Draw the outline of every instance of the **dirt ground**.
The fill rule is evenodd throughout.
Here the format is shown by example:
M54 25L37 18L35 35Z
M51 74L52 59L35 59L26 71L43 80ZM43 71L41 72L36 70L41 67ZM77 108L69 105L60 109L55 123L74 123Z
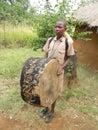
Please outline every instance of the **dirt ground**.
M95 120L89 117L88 115L81 112L77 110L72 107L68 108L70 109L66 108L65 110L56 110L54 117L52 121L53 122L48 123L48 124L44 122L44 119L42 119L38 116L38 112L34 107L35 111L35 112L30 121L30 123L28 118L28 120L24 122L23 120L18 117L19 118L14 118L7 113L6 111L4 112L0 110L0 130L98 130L98 117L96 114L96 118ZM23 106L22 110L21 108L21 113L22 113L26 114L24 113L29 109ZM3 85L3 89L7 87L6 86L4 87ZM2 86L1 82L0 85L1 86ZM1 96L0 98L1 100Z
M60 111L62 112L57 112L54 117L51 123L48 123L48 124L44 122L44 119L41 119L41 122L37 121L37 119L34 123L32 118L32 123L29 124L28 122L24 123L21 120L17 119L19 120L12 119L10 116L9 118L7 117L3 114L0 115L0 130L98 130L98 126L97 126L96 122L93 121L87 117L88 116L82 113L78 112L72 108L69 108L71 109Z

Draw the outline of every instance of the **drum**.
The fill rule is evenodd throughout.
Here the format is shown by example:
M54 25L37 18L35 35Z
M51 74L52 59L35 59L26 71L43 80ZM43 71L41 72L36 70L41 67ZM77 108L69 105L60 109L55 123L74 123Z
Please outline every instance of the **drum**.
M21 92L22 99L28 103L32 105L43 106L48 106L52 104L58 97L59 93L60 93L58 83L59 81L59 77L57 75L57 70L60 65L56 59L42 58L34 58L30 57L25 63L22 69L20 80Z

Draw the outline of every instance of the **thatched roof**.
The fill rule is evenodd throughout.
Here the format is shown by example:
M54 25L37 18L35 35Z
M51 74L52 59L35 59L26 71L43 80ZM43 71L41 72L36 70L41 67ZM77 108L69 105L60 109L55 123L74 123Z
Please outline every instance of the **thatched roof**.
M91 26L98 26L98 2L93 2L95 3L90 3L90 4L83 7L81 7L75 12L74 16L75 18L84 22L85 22Z

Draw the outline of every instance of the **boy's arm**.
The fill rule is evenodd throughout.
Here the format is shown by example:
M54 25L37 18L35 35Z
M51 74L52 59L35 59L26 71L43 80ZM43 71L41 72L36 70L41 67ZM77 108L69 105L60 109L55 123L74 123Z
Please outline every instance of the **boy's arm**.
M74 55L74 52L73 43L72 39L68 39L68 45L67 56L65 61L60 67L57 72L58 75L62 74L62 73L64 69L68 64L70 60L72 55Z
M62 73L64 69L68 64L70 60L70 57L72 56L67 56L67 57L63 65L60 66L57 72L57 75L63 74Z
M65 61L63 65L62 64L62 69L64 69L68 64L70 60L70 57L72 56L67 56Z

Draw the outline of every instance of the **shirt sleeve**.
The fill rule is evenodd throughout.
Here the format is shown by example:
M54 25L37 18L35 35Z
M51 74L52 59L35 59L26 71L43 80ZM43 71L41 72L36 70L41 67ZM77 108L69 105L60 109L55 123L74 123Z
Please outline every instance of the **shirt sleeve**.
M43 48L44 51L47 52L49 51L49 45L50 43L49 42L51 38L49 38L45 44Z
M67 56L71 56L75 54L73 46L73 40L72 39L68 39L68 45Z

